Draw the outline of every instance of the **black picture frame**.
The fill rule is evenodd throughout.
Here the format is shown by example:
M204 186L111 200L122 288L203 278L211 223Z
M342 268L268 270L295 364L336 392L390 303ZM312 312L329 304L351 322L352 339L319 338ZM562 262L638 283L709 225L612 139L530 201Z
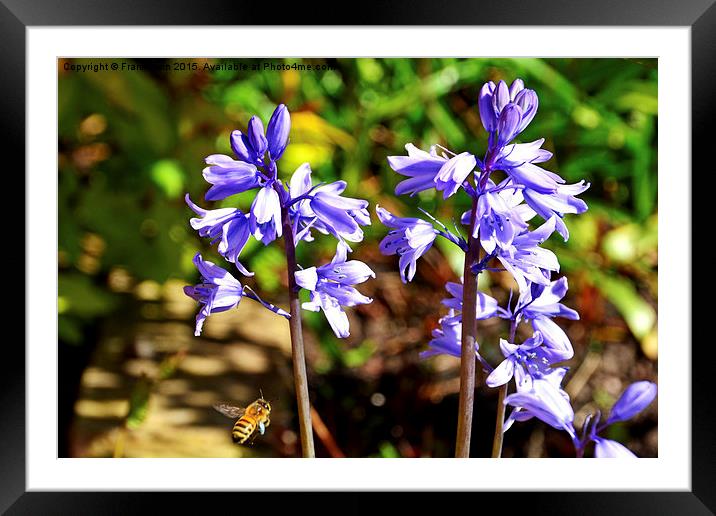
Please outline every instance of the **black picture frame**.
M343 15L335 16L335 5L326 2L294 3L280 7L273 3L208 0L100 1L96 0L0 0L0 63L4 69L0 99L5 130L0 142L7 172L25 170L25 137L26 29L31 26L148 25L278 24L375 25L475 25L650 26L687 26L691 28L692 133L692 170L713 175L709 129L716 113L713 90L716 80L716 3L712 0L683 0L679 2L651 2L644 0L570 1L551 0L534 3L456 1L439 4L424 0L343 4ZM235 508L241 494L219 493L114 493L26 492L25 393L25 349L6 340L3 358L16 366L3 368L0 393L0 510L12 514L123 514L147 511L155 504L166 512L182 507L183 513L194 505L203 508ZM655 514L716 514L716 409L710 388L716 345L685 333L684 342L667 344L684 346L692 340L692 421L691 492L657 492L509 493L509 507L553 514ZM350 493L339 499L341 511L364 512L381 503L382 494ZM424 513L432 504L445 509L445 496L420 493L405 497L403 503L419 506ZM474 509L504 502L505 493L479 493L468 495L479 502ZM335 512L337 499L322 496L323 502L310 504L313 512ZM282 498L293 506L312 494L293 493ZM32 274L24 267L24 256L17 256L11 270ZM696 316L707 308L691 301ZM694 253L693 270L705 259ZM692 249L684 250L685 261L691 259ZM16 191L11 195L27 200L22 184L23 197Z

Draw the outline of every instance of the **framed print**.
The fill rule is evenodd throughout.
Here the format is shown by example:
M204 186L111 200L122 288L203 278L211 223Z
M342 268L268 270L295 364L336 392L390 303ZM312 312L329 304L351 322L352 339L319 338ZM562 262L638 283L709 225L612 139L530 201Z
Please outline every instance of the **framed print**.
M645 8L635 1L614 6L544 4L530 14L495 6L454 5L436 10L422 2L407 11L391 5L357 13L350 26L290 8L277 14L264 7L153 3L142 11L78 1L40 8L6 2L2 5L3 59L8 71L3 103L11 170L25 169L25 349L8 345L4 388L2 508L10 513L137 511L152 503L205 507L210 493L229 504L247 492L347 492L352 505L368 511L379 491L409 491L422 507L452 491L476 496L509 494L553 513L660 512L707 514L714 510L714 427L707 372L713 352L692 336L692 263L692 171L708 148L716 9L707 2ZM256 26L246 20L272 19L272 26Z

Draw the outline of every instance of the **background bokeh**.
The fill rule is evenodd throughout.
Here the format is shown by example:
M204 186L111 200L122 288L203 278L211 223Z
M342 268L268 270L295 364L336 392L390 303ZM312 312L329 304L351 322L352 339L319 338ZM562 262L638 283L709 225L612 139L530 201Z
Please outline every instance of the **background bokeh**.
M571 287L565 302L580 312L581 321L557 320L573 341L575 352L565 384L577 412L577 427L589 411L607 410L630 381L657 378L657 60L649 59L443 59L123 60L139 69L128 71L71 71L67 65L124 62L120 60L59 60L59 206L58 279L60 407L59 442L61 456L195 457L296 456L298 449L287 322L247 300L236 310L210 317L201 338L193 337L194 304L180 289L198 279L190 259L200 249L208 259L221 260L189 227L184 192L204 206L203 157L213 153L230 153L228 135L258 113L266 123L277 102L287 103L292 115L291 143L278 167L284 180L305 160L318 180L346 179L349 193L402 215L416 215L418 204L448 223L467 207L466 199L439 200L430 191L411 199L394 197L392 190L400 178L386 166L386 155L402 154L408 141L424 148L435 142L457 151L483 155L487 139L476 108L477 94L484 81L520 78L540 95L539 113L522 136L523 142L543 137L555 156L547 165L570 182L586 179L593 185L583 196L591 208L586 214L566 218L572 237L566 245L556 235L546 244L557 252ZM363 243L355 246L355 257L369 263L378 276L359 288L375 302L350 310L351 337L336 340L321 314L304 313L318 456L437 457L452 456L456 426L458 360L449 356L418 360L441 314L444 282L456 279L462 270L461 254L441 242L420 261L414 283L402 285L394 257L381 257L376 245L386 232L375 217ZM275 403L271 428L250 447L234 446L229 437L231 422L212 410L213 401L251 402L260 390ZM264 248L252 240L241 259L257 276L246 281L267 299L285 307L286 272L280 243ZM506 434L504 456L572 456L567 436L537 422L516 423ZM657 403L632 421L611 427L611 435L641 456L657 456ZM495 413L496 391L481 388L477 394L472 456L489 456ZM299 263L310 266L328 261L336 248L332 238L320 239L315 244L298 246ZM498 320L479 324L480 346L494 364L499 358L496 344L507 328ZM504 273L481 274L480 287L504 303L513 284ZM272 70L270 64L316 64L321 70ZM251 194L235 196L215 205L249 207ZM246 71L207 67L244 62Z

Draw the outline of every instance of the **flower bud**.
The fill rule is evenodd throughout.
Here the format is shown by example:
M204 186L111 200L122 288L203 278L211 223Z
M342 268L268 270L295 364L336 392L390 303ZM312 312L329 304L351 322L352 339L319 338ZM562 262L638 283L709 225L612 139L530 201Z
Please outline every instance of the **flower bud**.
M264 128L261 121L258 117L254 116L250 119L248 126L248 140L254 152L257 159L261 160L268 147L267 140L264 134Z
M654 383L647 381L640 381L632 384L628 387L614 405L607 423L612 423L627 420L643 410L651 403L656 395L657 387Z
M494 83L491 81L484 84L480 92L478 101L479 111L482 122L483 125L488 132L492 132L496 130L497 120L492 100L496 87Z
M235 129L231 134L230 143L233 151L235 155L240 161L252 163L253 162L250 149L250 144L246 135Z
M281 104L275 110L267 126L266 137L268 141L268 148L272 160L278 160L283 153L288 143L291 123L290 119L290 115L285 105Z

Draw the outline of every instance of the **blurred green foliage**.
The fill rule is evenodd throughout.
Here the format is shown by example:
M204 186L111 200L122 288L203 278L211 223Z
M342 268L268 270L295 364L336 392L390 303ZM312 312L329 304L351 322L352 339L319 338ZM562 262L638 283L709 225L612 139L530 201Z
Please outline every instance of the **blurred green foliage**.
M203 71L204 63L221 64L223 60L195 60L199 70L78 73L59 70L59 283L60 337L68 342L81 342L83 326L118 309L121 296L145 279L161 283L171 278L193 281L192 255L207 246L188 227L190 212L182 198L186 191L202 206L206 186L201 176L204 155L230 152L228 137L232 129L243 128L254 113L267 121L276 104L284 101L292 112L291 143L278 169L286 180L298 165L308 160L320 181L347 180L350 193L386 205L403 214L415 213L418 204L448 222L468 207L464 198L443 202L430 191L411 199L395 199L391 191L401 178L388 168L385 156L402 153L408 141L424 148L435 142L455 150L483 154L487 141L476 107L477 94L484 81L520 78L540 95L540 112L522 136L523 142L543 137L555 156L547 165L571 183L585 179L593 185L582 197L591 205L588 214L567 220L573 236L567 245L553 239L566 273L579 272L578 280L593 284L623 315L634 335L641 340L655 332L657 175L656 171L657 61L620 59L395 59L281 60L277 62L327 65L327 71ZM252 243L243 254L262 291L279 296L284 265L281 250ZM307 321L333 360L349 367L364 363L377 346L369 342L347 351L338 345L320 314L306 313ZM335 242L321 238L307 256L305 246L299 246L299 261L315 263L317 255L332 256ZM377 223L367 229L364 246L375 246L386 230ZM462 268L461 257L449 246L438 246L457 274ZM243 194L219 203L248 208L252 195ZM265 61L244 59L250 65Z

